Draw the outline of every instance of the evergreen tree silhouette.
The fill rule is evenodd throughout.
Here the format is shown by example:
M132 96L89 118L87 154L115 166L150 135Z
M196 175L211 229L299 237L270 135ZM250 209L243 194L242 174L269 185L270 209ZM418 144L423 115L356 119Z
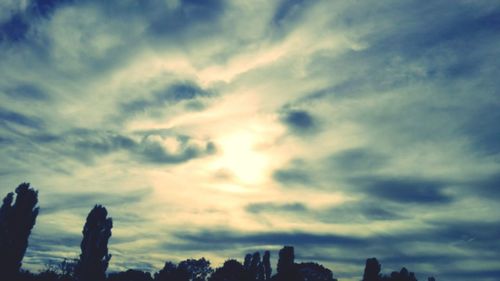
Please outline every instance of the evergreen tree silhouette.
M381 266L377 259L375 258L370 258L366 260L366 263L363 277L363 281L376 281L380 280L380 276Z
M260 254L259 252L255 252L252 256L252 257L249 270L248 270L251 280L258 280L259 270L259 269L261 262L260 258Z
M32 229L35 224L39 209L37 206L38 200L38 192L31 188L29 183L21 183L15 190L16 196L14 204L14 194L10 193L4 198L2 206L0 208L0 275L7 280L12 280L19 272L22 262L25 253L28 245L28 239Z
M263 257L262 265L264 273L264 280L270 280L271 278L272 270L270 260L270 253L269 251L265 251Z
M249 253L250 254L246 254L244 260L243 266L246 271L249 272L250 270L251 263L252 259L252 255Z
M81 253L79 261L77 265L75 274L78 281L100 281L105 280L105 274L111 256L108 252L107 242L111 236L112 220L111 218L107 218L107 212L106 208L100 205L95 205L88 215L82 232L83 234L83 238L81 244Z

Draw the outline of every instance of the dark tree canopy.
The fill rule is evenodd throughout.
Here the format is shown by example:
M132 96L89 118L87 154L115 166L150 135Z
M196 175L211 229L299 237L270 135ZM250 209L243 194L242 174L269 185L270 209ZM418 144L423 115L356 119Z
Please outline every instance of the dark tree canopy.
M181 272L185 272L187 277L187 281L202 281L206 280L209 275L214 271L210 266L210 262L204 258L200 259L190 259L183 261L179 263L178 268Z
M77 265L75 275L79 281L98 281L105 280L106 276L105 274L111 256L108 252L108 241L111 236L112 220L111 218L107 218L107 212L106 208L100 205L96 205L89 213L82 232L83 234L83 238L81 244L81 252L80 259Z
M252 254L246 254L244 260L243 266L246 271L250 271L250 269L252 258Z
M306 262L308 263L301 263L296 265L300 276L302 281L335 281L337 280L333 278L333 273L328 269L319 264L310 262Z
M22 260L26 251L28 244L28 239L32 229L35 224L39 209L37 206L38 200L38 192L31 188L29 183L22 183L15 189L16 197L14 203L14 193L10 193L4 198L3 203L0 209L0 275L8 279L13 279L13 276L17 275L22 264Z
M241 263L233 259L226 261L222 267L216 269L215 271L209 279L209 281L248 281L250 280L249 276Z
M255 252L252 256L251 262L250 265L249 272L251 280L259 280L259 269L261 262L260 258L260 254L259 252Z
M277 266L277 274L275 278L280 281L290 281L301 280L296 266L294 262L295 258L294 253L294 248L291 246L286 246L279 251L279 258Z
M370 258L366 260L366 263L363 277L363 281L376 281L380 280L380 276L381 266L377 259L375 258Z
M165 281L178 280L177 273L177 267L174 263L167 261L162 269L156 273L155 272L154 280L157 281Z
M145 272L138 270L129 269L129 270L123 272L113 273L109 274L108 278L106 279L109 281L153 281L153 280L150 273L149 272Z

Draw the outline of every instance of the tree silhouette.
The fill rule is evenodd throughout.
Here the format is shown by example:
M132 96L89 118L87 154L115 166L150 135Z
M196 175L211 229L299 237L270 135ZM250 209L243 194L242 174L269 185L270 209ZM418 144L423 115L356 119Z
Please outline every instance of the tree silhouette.
M14 194L10 193L4 198L2 206L0 208L0 275L8 280L13 278L17 275L22 264L22 260L26 251L28 244L28 239L37 217L39 210L37 206L38 200L38 192L31 188L29 183L21 183L15 190L16 196L14 204Z
M296 265L299 274L301 278L301 280L306 281L335 281L338 279L334 279L332 271L326 268L319 264L311 262L307 262L309 263L301 263Z
M250 270L251 263L252 259L252 254L249 253L245 255L243 266L246 271L249 272Z
M171 281L179 279L176 277L177 271L177 267L174 263L167 261L164 266L160 271L155 274L154 279L156 281Z
M107 242L111 236L112 220L111 218L107 218L107 212L106 208L100 205L95 205L88 215L82 232L83 234L83 238L81 244L81 253L79 261L77 265L75 274L78 281L100 281L105 280L105 273L111 256L108 252Z
M381 266L377 259L375 258L370 258L366 260L366 263L363 277L363 281L376 281L380 280L380 276Z
M389 278L384 278L384 280L393 281L417 281L415 274L413 272L409 272L404 266L399 272L396 271L392 272Z
M153 281L153 280L149 272L145 272L138 270L130 269L128 270L123 272L113 273L109 274L107 281Z
M248 274L241 263L233 259L230 259L225 262L222 267L216 269L209 279L209 281L249 281L250 279Z
M251 279L252 280L259 280L258 278L259 273L259 269L261 262L260 258L260 254L259 252L255 252L252 256L251 262L250 265L248 272Z
M277 274L275 278L280 281L291 281L300 280L298 272L294 262L294 248L291 246L286 246L279 251L279 258L277 266Z
M214 271L210 266L210 262L204 258L196 260L197 259L188 259L179 263L178 268L180 272L186 273L187 281L205 281L209 275Z
M272 270L270 260L270 253L269 251L265 251L263 258L262 265L264 273L264 280L270 280L271 278Z

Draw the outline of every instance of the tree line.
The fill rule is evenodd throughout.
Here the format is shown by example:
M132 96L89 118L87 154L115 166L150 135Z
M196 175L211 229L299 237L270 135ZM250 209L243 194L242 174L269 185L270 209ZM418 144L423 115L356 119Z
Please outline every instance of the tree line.
M38 191L30 187L29 183L22 183L12 192L7 194L0 209L0 280L11 281L336 281L331 270L317 263L311 262L296 263L293 246L285 246L280 250L275 275L271 265L271 256L269 251L264 251L262 257L260 252L246 255L242 263L234 259L229 259L220 267L213 269L209 261L205 258L184 260L177 264L167 261L162 269L153 274L135 269L105 274L112 256L108 251L108 242L112 234L113 220L108 215L106 208L100 205L95 205L88 214L82 231L83 237L80 245L81 251L79 258L72 260L65 259L59 265L50 264L43 270L37 273L33 273L22 269L22 261L28 246L29 237L34 226L39 212L38 201ZM376 258L368 258L366 262L362 281L418 281L414 273L408 271L405 267L388 275L381 274L381 266ZM429 277L427 281L435 281L434 277Z

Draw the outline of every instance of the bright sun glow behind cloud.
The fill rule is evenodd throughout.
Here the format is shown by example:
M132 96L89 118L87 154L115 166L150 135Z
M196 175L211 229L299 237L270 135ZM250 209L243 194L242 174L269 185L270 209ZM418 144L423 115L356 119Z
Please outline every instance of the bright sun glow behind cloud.
M217 170L226 170L235 176L235 180L243 184L256 184L262 182L265 178L267 170L269 166L269 155L258 151L257 148L258 137L252 132L244 130L240 130L223 136L218 141L223 149L220 156L215 159L210 165Z

